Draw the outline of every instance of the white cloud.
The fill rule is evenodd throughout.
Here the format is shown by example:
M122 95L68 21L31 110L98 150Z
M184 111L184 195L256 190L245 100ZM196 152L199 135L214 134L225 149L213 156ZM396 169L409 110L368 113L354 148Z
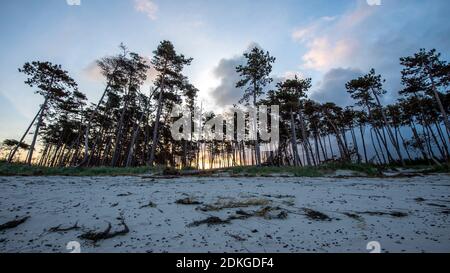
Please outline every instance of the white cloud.
M322 17L306 26L300 27L295 29L292 33L292 38L297 41L304 42L306 42L314 37L315 33L328 24L336 19L336 17L328 16L324 16L326 17Z
M292 33L292 38L306 47L307 51L302 58L304 68L316 70L324 72L336 67L347 66L347 61L352 59L356 51L360 49L360 40L357 35L361 24L376 12L375 9L366 5L360 5L356 9L337 17L322 17L308 25L295 29Z
M449 36L443 34L448 32L450 28L449 24L442 24L449 6L449 1L436 1L432 4L422 1L413 2L408 0L384 1L382 5L369 6L365 0L358 0L353 8L327 21L325 18L320 18L296 29L292 33L292 38L300 44L303 51L300 61L299 70L309 74L315 74L324 78L319 83L313 83L314 99L323 98L343 104L350 102L345 95L345 82L351 76L358 76L357 72L364 73L368 72L370 68L375 68L386 80L384 88L390 91L384 98L386 103L391 102L397 95L397 91L401 90L400 72L402 68L399 63L399 57L412 55L421 48L435 48L445 56L449 56L448 46L450 42Z
M135 9L139 12L145 13L151 20L156 20L157 18L158 7L154 2L153 0L134 0L134 5Z

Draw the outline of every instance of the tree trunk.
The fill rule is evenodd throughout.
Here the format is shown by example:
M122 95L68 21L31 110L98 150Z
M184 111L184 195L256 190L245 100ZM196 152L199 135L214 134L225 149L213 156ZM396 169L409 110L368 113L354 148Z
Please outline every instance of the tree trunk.
M410 119L409 123L411 129L413 133L413 136L416 141L420 151L421 151L422 155L425 160L429 160L430 159L425 151L424 146L423 148L422 140L420 138L416 128L413 122Z
M309 151L308 150L308 142L309 144L308 137L306 131L303 114L301 108L299 111L300 125L303 141L304 150L308 166L312 165Z
M19 142L11 152L8 158L8 163L11 163L16 153L20 146L23 142L28 133L38 117L43 110L44 109L44 105L42 105L40 109L35 116L27 129L21 138Z
M409 152L408 148L406 144L406 142L400 130L399 129L399 134L400 138L402 141L403 146L405 150L405 152L406 152L409 159L411 161L413 160Z
M160 93L159 91L158 105L153 134L152 144L150 156L148 164L149 166L153 166L154 161L155 157L156 147L158 143L159 139L158 134L160 119L162 111L163 95L164 90L165 86L165 77L167 66L167 61L165 62L163 74L161 76Z
M380 111L382 115L383 121L387 130L392 143L395 149L400 161L403 167L404 165L405 167L405 163L399 147L400 146L396 145L394 136L391 129L390 124L388 123L386 115L379 99L375 91L372 88L372 93L373 93L379 107L380 107Z
M254 84L254 93L253 100L254 98L253 104L255 108L255 125L254 123L255 129L256 138L255 143L255 153L256 165L261 165L261 159L259 142L258 123L258 114L259 112L257 108L256 94L257 90L256 84Z
M294 115L292 109L290 111L291 135L291 142L294 159L294 164L295 166L299 166L299 162L300 160L298 152L297 141L297 137L295 125Z
M430 81L431 81L433 92L438 105L442 116L444 120L444 123L447 131L447 135L449 138L450 134L450 125L447 114L441 100L435 83L434 78L432 75L431 70L428 65L426 67Z
M32 162L32 158L36 142L39 132L40 127L42 123L46 107L47 107L48 101L48 96L46 96L42 109L39 116L37 126L36 124L35 134L34 132L32 143L31 143L27 161L28 166L29 164L30 166Z
M365 141L363 126L361 123L359 126L360 134L361 136L363 149L364 153L365 163L368 163L367 151Z
M335 125L329 118L325 117L327 121L331 126L332 127L334 132L335 132L336 140L338 144L338 147L340 151L341 155L345 160L349 160L349 157L348 152L345 148L344 144L340 136L339 131Z
M377 159L378 157L378 162L381 164L383 164L383 161L381 161L381 158L376 147L373 135L373 130L375 129L371 128L370 129L370 133L372 145L374 149ZM383 154L381 155L383 155L384 162L385 164L386 160Z
M446 153L448 160L450 160L449 151L447 142L445 138L438 122L436 121L434 124L438 133L438 135L443 145L446 152Z
M126 167L130 167L131 165L132 158L134 153L134 149L135 143L137 139L139 131L139 126L142 122L145 115L146 114L148 114L148 112L146 108L144 112L143 110L138 121L134 127L133 132L132 138L130 143L128 155L127 156ZM149 97L149 101L151 100L153 96L157 89L154 89L150 95Z

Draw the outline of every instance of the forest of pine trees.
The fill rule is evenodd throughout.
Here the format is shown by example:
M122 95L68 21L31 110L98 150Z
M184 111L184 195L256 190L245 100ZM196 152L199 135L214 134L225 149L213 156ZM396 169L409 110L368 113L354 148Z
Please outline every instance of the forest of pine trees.
M154 52L150 64L139 54L131 52L122 44L117 55L105 57L97 61L105 82L105 90L98 90L101 97L98 102L89 103L75 81L60 65L37 61L25 64L18 70L27 76L26 84L33 88L42 98L42 104L28 127L19 140L9 139L4 141L2 147L3 155L8 162L24 161L28 164L53 167L79 166L84 167L98 166L119 167L148 166L158 165L198 169L252 165L296 166L318 165L331 161L345 161L357 163L388 164L396 163L402 165L416 161L432 164L449 163L449 145L450 127L448 117L450 110L450 95L448 89L450 82L450 65L435 51L422 49L412 56L400 58L403 90L385 90L383 77L373 69L363 76L350 81L337 92L348 92L356 103L343 108L332 102L320 103L308 98L308 93L311 88L311 79L292 78L276 84L275 90L267 90L273 80L270 76L275 58L257 47L244 54L246 63L235 68L241 79L235 86L242 90L242 99L238 104L255 106L262 105L280 105L280 142L277 151L265 152L259 147L266 144L261 141L203 140L185 139L176 142L171 138L170 125L173 120L170 114L174 105L185 105L191 110L203 108L196 100L199 92L182 72L193 60L177 52L170 41L162 41ZM142 90L149 69L154 69L158 74L150 90ZM400 95L395 103L383 106L382 98L387 92ZM214 117L216 113L208 113L203 123ZM29 144L24 141L30 134L33 138Z

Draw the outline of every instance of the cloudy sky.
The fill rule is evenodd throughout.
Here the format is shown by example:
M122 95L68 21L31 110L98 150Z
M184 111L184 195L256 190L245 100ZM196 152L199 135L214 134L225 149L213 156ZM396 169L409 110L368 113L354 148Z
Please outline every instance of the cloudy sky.
M117 53L119 43L123 42L132 50L150 58L153 51L161 40L167 39L172 41L178 51L195 60L184 72L200 90L200 97L206 108L217 109L236 102L241 96L241 91L234 88L237 76L233 68L242 62L242 52L255 45L269 51L277 60L274 66L273 77L279 79L296 75L313 78L313 86L309 97L321 101L332 101L341 105L352 104L344 89L345 82L366 72L373 67L387 79L386 88L389 92L385 99L386 103L393 99L400 88L400 74L399 57L409 55L421 48L436 48L448 61L450 53L450 24L448 18L450 10L450 1L446 0L209 0L81 0L79 5L68 5L78 0L2 0L0 12L0 140L7 138L18 138L36 112L42 99L23 83L25 77L16 71L26 61L45 60L61 64L79 83L80 90L86 93L91 102L100 98L104 83L93 63L99 57Z

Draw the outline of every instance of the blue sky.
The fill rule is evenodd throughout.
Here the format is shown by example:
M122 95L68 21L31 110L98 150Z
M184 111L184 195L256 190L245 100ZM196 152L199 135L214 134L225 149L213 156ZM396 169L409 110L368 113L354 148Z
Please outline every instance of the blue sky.
M212 109L222 107L240 97L240 91L233 88L236 77L233 67L242 61L242 53L251 45L257 44L277 58L273 73L275 80L298 74L304 77L312 77L314 85L310 95L313 99L332 101L342 105L351 103L344 89L345 82L367 71L373 67L387 79L386 87L389 92L384 102L392 101L400 87L400 69L398 62L399 57L412 54L420 48L437 48L448 61L450 42L450 23L446 16L450 13L450 0L381 0L381 5L368 5L366 0L131 0L81 0L80 6L70 6L63 0L3 0L0 5L0 31L1 35L0 52L0 138L17 138L37 110L42 99L23 83L25 77L16 71L26 61L45 60L61 64L78 82L81 90L87 94L90 101L98 100L104 84L93 63L97 58L116 53L118 44L122 41L132 50L150 58L152 52L163 39L171 40L178 51L194 59L193 64L184 71L200 90L200 98Z

